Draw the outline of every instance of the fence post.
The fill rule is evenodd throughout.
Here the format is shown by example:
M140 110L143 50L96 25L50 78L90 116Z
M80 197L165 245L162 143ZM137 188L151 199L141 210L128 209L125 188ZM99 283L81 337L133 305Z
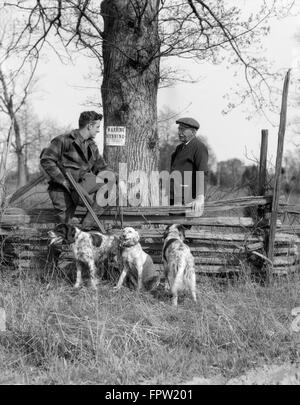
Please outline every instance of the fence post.
M260 156L259 169L258 190L258 195L263 197L266 193L267 168L267 159L268 137L268 130L266 129L262 129L261 134L261 141ZM265 207L259 206L257 211L259 220L263 220L265 216Z
M277 152L275 170L274 187L272 203L269 234L267 240L267 255L269 260L273 262L274 251L274 247L276 228L278 208L280 193L281 177L282 159L283 154L284 138L286 126L287 104L288 90L289 86L290 74L290 68L285 77L282 95L282 99L278 137ZM269 281L272 274L273 266L268 265L268 272L267 276Z

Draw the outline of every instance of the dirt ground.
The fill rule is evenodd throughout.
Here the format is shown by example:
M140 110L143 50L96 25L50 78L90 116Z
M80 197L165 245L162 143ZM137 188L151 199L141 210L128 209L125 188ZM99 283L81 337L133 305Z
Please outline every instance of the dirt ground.
M238 377L228 380L222 376L217 376L210 379L203 378L199 377L195 377L191 380L183 383L185 385L300 385L300 365L285 364L279 366L277 365L265 366L254 369Z
M229 380L222 376L221 375L210 378L195 377L191 380L182 383L179 385L300 385L300 365L296 366L288 364L278 366L278 365L265 366L254 369L238 377ZM43 384L44 382L39 380L39 378L34 378L30 381L22 376L9 374L11 375L0 375L0 385L12 385Z

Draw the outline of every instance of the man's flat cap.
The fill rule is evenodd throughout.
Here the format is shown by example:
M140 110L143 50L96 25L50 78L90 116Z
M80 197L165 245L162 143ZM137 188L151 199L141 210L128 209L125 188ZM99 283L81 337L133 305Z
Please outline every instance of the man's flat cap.
M195 119L188 117L183 117L185 118L181 118L176 121L176 124L182 124L187 126L198 130L200 126L200 124Z

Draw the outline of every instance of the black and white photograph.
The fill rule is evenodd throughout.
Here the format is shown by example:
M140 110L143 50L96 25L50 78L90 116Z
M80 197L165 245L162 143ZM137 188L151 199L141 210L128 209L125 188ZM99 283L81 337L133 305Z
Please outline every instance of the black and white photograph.
M0 386L99 386L99 400L198 400L203 386L300 386L300 0L0 0Z

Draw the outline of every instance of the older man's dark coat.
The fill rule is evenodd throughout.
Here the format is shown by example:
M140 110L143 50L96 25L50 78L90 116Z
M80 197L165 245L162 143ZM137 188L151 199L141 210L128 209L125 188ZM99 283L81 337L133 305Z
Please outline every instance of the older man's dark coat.
M178 171L182 177L182 183L178 186L185 187L182 185L186 184L187 188L183 202L186 203L196 198L197 191L201 191L199 185L197 190L197 172L204 172L204 179L203 192L205 192L208 173L208 150L206 146L198 137L194 137L186 144L182 143L176 147L175 151L171 157L171 172ZM184 173L191 172L191 184L185 182ZM176 191L176 186L171 188L171 202L174 201L174 191Z

